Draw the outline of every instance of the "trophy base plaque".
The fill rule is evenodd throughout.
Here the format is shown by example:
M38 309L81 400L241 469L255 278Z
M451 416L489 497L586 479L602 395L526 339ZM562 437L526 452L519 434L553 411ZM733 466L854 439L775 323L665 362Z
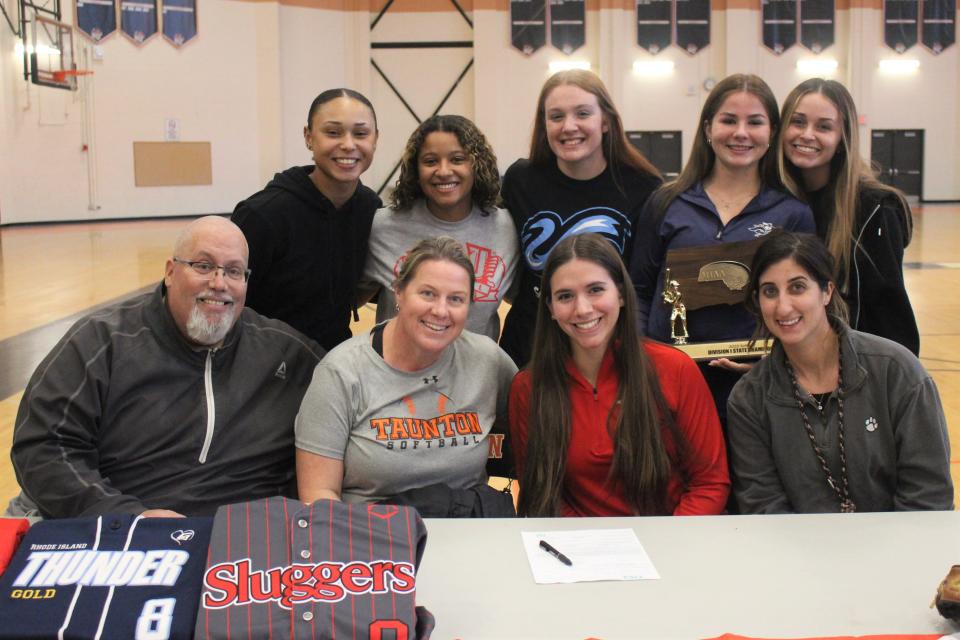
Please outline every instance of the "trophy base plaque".
M756 341L751 348L749 340L730 341L695 343L679 344L670 345L682 351L696 361L707 361L719 358L726 358L734 360L753 358L758 358L766 355L770 352L772 345L769 341Z

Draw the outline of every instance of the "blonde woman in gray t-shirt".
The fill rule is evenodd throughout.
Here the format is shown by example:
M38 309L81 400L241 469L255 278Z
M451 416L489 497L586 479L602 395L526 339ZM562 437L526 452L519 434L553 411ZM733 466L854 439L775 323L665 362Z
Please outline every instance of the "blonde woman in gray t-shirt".
M307 503L319 499L341 499L348 502L377 502L407 490L442 483L454 489L465 489L485 483L488 456L500 448L490 446L495 423L499 432L505 434L509 388L517 367L491 339L464 330L474 288L473 264L461 245L450 237L424 239L408 253L393 286L398 308L396 317L336 347L317 367L296 419L297 473L300 498Z
M452 237L464 245L472 263L475 277L473 300L468 314L467 329L498 340L500 329L498 307L513 282L519 256L517 232L509 212L495 207L500 188L500 179L495 155L486 138L469 119L456 115L441 115L428 118L410 136L401 161L400 174L388 208L380 209L374 217L362 285L368 292L379 288L376 319L379 323L396 315L396 301L391 287L406 252L421 239L440 235Z

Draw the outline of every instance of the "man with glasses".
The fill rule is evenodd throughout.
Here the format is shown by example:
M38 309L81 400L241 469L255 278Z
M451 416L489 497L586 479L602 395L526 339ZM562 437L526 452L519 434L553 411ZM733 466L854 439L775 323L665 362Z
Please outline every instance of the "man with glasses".
M277 495L294 495L293 425L301 400L323 351L316 343L279 321L267 319L244 307L249 272L247 243L240 229L224 218L208 216L190 223L178 236L161 285L153 292L138 296L86 317L74 325L39 366L24 392L15 426L12 451L13 465L24 494L12 502L9 515L23 515L34 502L40 516L49 518L135 512L147 516L212 515L219 505Z

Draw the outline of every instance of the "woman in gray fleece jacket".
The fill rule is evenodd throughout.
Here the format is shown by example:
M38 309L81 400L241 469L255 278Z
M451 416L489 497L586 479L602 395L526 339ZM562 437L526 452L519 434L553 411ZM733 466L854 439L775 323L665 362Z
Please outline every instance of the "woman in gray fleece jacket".
M761 331L774 339L773 351L738 382L728 403L730 452L736 498L743 513L789 513L918 510L952 510L953 488L950 473L950 450L944 414L936 386L917 358L898 343L851 329L845 323L846 309L836 290L831 256L818 238L809 234L777 233L761 246L754 259L746 302L761 321Z

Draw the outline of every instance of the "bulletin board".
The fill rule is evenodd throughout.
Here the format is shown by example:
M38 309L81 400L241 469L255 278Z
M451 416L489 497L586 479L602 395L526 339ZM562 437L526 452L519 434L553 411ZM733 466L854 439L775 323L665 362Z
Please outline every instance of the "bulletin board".
M139 187L158 186L212 185L211 142L133 142L135 185Z

